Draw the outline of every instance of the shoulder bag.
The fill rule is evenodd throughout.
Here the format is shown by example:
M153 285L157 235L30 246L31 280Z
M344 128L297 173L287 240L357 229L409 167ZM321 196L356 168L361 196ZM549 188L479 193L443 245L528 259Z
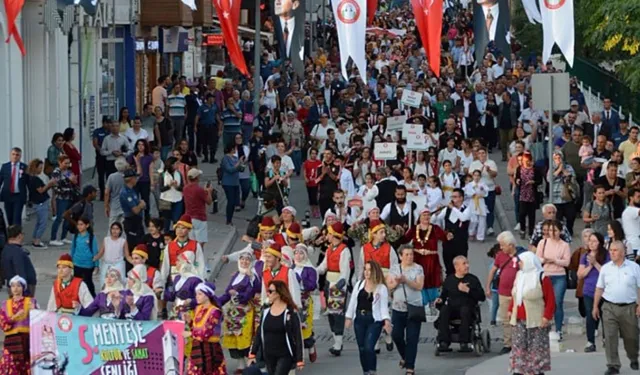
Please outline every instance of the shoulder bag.
M426 315L425 311L424 306L419 306L411 305L408 300L406 290L405 283L403 283L402 286L405 298L405 301L407 305L407 310L408 316L407 316L409 320L422 323L422 322L426 322ZM399 265L401 276L402 274L402 267L403 266Z
M500 276L501 272L509 262L511 262L513 257L510 257L507 261L502 264L495 273L491 284L491 288L494 290L498 290L499 286Z

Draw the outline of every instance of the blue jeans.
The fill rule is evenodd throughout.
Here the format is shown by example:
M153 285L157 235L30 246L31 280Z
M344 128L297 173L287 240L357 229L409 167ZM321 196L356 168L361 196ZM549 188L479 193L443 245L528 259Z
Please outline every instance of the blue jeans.
M163 161L166 160L172 148L171 144L166 146L161 146L161 158Z
M240 186L233 186L223 185L223 187L227 201L226 210L226 222L231 224L235 208L239 203L238 201L240 197Z
M375 322L372 313L362 314L357 311L353 324L359 351L360 362L364 373L368 373L370 371L376 371L377 367L377 360L375 350L375 345L381 333L383 325L383 322Z
M485 202L488 210L487 217L486 225L487 229L492 228L494 223L495 217L494 211L495 205L496 195L495 191L489 191L487 197L485 197Z
M417 347L419 339L421 326L421 322L412 321L408 319L408 312L402 312L394 310L392 312L392 326L393 324L392 337L394 342L402 359L405 361L405 369L414 369L417 355ZM406 339L405 336L405 330L406 332Z
M556 306L554 314L554 319L557 332L561 332L564 317L563 302L567 286L566 279L566 275L559 275L557 276L549 276L553 286L555 296L555 300Z
M62 240L65 239L68 231L68 225L67 221L63 219L63 215L66 210L70 208L71 200L65 199L56 199L56 217L52 225L51 236L51 241L55 241L57 239L57 235L58 229L62 221L62 231L60 239Z
M35 227L33 233L33 239L37 239L40 240L46 229L47 225L48 216L49 210L49 200L48 200L40 204L34 206L37 219Z
M240 184L240 192L241 196L239 198L239 204L244 204L251 190L251 181L250 177L245 179L241 179L239 180Z
M499 307L499 295L497 290L492 289L491 300L491 321L494 322L497 320L497 315Z
M514 194L515 215L515 219L516 223L519 223L519 211L520 193L520 189L517 185L513 188L515 189ZM520 229L524 231L524 228L522 228Z
M592 314L594 301L594 297L590 297L583 294L583 299L585 307L586 317L586 333L588 342L595 344L595 331L598 327L599 323L599 320L594 320Z
M299 174L301 170L302 162L302 151L300 150L293 150L291 156L293 162L295 167L295 170L296 174Z
M184 211L184 200L180 200L180 201L172 203L171 206L171 219L174 224L178 222Z

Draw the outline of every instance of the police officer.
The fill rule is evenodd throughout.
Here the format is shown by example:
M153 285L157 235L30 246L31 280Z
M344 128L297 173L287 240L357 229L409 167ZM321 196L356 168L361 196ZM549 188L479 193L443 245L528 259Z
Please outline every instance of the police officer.
M101 155L101 148L105 137L109 135L111 131L110 128L112 121L111 117L105 115L102 119L102 127L94 130L92 136L92 143L94 148L96 152L96 162L95 167L97 171L98 175L98 180L100 191L100 201L104 201L105 183L106 160L105 156Z
M133 248L141 242L144 234L143 219L143 212L146 207L146 202L139 199L138 194L134 189L137 182L137 173L133 170L129 169L124 172L124 177L125 185L120 194L120 202L124 215L124 230L129 248ZM127 273L132 266L127 263Z
M212 164L216 162L215 156L217 149L219 137L221 136L222 128L219 113L219 109L215 102L215 96L210 93L206 95L206 102L199 108L195 119L194 130L198 138L202 140L202 152L204 156L203 163L209 162Z

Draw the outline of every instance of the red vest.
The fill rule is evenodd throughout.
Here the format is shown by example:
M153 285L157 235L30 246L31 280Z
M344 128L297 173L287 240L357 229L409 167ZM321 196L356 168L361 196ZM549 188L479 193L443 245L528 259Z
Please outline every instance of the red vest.
M333 250L331 246L326 252L327 264L327 272L340 272L340 260L342 252L346 247L346 244L342 243L335 248Z
M54 292L57 310L58 309L62 308L67 309L73 309L73 301L79 302L79 290L82 283L82 278L74 277L66 288L63 289L61 280L58 277L54 282Z
M273 280L279 280L284 282L287 286L288 288L288 280L289 268L285 266L281 266L276 275L274 277L272 274L270 269L265 269L263 272L263 280L265 288L268 287L269 283Z
M364 258L365 263L372 260L376 262L384 269L390 269L390 254L391 248L388 242L386 242L377 249L375 249L371 243L365 244L363 248Z
M194 240L190 240L186 243L184 247L180 247L177 242L177 240L174 240L168 243L169 258L170 266L175 266L177 261L177 257L183 253L187 251L191 251L196 255L198 242Z
M148 266L147 269L147 282L146 282L149 287L153 288L153 283L156 270L154 267Z

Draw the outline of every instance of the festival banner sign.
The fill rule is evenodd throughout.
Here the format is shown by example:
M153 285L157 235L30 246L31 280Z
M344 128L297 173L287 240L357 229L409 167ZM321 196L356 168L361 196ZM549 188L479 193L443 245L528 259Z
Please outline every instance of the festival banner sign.
M411 151L427 151L427 135L423 134L417 134L408 138L407 137L406 150Z
M407 117L406 115L401 115L399 116L388 117L387 120L387 131L402 131L404 124L406 123Z
M183 333L186 325L180 321L152 321L110 320L99 318L92 318L35 310L30 310L30 354L32 375L68 374L99 375L163 375L183 373L184 344Z
M376 160L393 160L397 159L397 143L393 142L380 142L374 144L374 156Z
M423 94L419 92L409 90L405 89L402 93L401 101L402 103L411 107L419 108L421 105Z
M410 138L423 133L424 126L421 124L406 124L403 126L402 133L402 138L406 140Z

